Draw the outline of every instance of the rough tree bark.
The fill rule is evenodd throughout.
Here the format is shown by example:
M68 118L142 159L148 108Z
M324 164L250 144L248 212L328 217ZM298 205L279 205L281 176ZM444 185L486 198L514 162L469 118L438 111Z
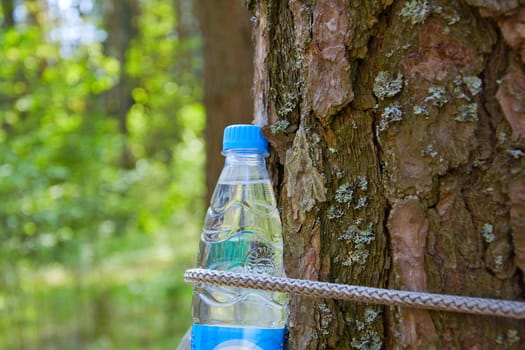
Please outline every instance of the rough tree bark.
M517 1L463 0L354 1L346 0L261 0L248 3L255 17L255 122L264 126L274 150L270 162L283 217L286 271L289 277L398 289L517 300L524 300L523 273L525 266L525 176L523 171L525 142L525 10ZM288 349L519 349L525 345L525 323L517 320L325 300L291 296Z
M251 90L253 78L253 47L251 36L250 12L245 8L243 0L219 0L211 2L206 0L195 0L196 15L199 20L204 42L204 101L206 109L207 119L205 133L207 161L206 166L206 184L208 189L207 202L208 202L223 165L224 159L218 150L222 150L222 131L228 124L249 123L253 120L253 106Z

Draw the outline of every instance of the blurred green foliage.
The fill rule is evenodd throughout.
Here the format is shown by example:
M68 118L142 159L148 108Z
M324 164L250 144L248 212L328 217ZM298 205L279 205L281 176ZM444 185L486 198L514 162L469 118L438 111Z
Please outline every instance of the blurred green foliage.
M202 134L205 122L204 109L200 102L201 88L194 72L199 69L199 60L193 60L189 67L178 60L189 50L197 51L201 43L198 38L182 44L174 34L175 18L171 1L152 0L140 2L139 35L133 39L124 63L106 55L101 42L77 46L72 55L61 55L60 43L48 41L47 35L52 25L36 1L23 3L34 20L0 31L0 224L0 349L173 349L190 322L191 287L183 283L181 273L193 263L203 211L204 181L203 171L204 153ZM133 80L132 105L127 116L128 134L121 134L115 118L105 110L104 93L117 85L122 71ZM123 152L130 152L135 166L124 169L119 162Z

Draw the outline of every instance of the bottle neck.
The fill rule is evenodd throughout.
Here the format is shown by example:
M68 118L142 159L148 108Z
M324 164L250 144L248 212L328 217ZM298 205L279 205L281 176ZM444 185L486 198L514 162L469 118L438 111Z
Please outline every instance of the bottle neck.
M223 153L226 157L224 166L219 181L221 183L247 183L255 181L265 181L269 179L265 161L265 152L258 152L242 150L229 150Z
M266 168L265 158L266 154L263 152L231 149L222 153L225 157L225 166L238 166L240 165L245 166L249 166L262 167Z

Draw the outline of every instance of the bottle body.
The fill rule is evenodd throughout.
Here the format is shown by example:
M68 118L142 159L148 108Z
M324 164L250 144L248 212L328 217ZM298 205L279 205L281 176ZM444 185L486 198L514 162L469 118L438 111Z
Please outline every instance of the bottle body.
M226 155L226 162L212 197L206 216L201 238L197 265L201 268L243 273L267 274L274 276L284 276L282 256L282 227L273 191L266 168L262 151L252 153L229 151ZM283 293L219 286L196 285L193 292L192 311L193 318L192 349L218 349L236 346L243 349L281 349L284 337L284 330L287 318L286 297Z

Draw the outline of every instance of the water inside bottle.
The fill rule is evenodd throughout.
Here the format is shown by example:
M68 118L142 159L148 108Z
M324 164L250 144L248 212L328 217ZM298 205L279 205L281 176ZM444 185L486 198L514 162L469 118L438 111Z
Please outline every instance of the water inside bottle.
M274 276L283 276L281 223L269 179L239 182L240 181L220 181L216 188L207 214L201 239L198 266L202 268L245 273L268 274ZM194 290L194 322L206 324L236 325L275 328L284 327L286 320L286 298L284 293L261 291L237 288L197 285Z

